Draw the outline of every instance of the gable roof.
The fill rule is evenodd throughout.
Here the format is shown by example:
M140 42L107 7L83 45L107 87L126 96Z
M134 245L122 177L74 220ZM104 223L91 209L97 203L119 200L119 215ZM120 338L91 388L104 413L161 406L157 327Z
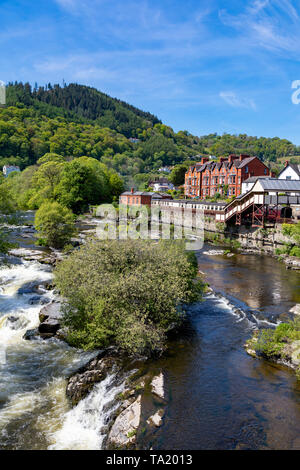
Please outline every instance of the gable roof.
M289 167L294 170L296 174L300 177L300 165L296 164L292 164L290 163L279 173L278 177Z

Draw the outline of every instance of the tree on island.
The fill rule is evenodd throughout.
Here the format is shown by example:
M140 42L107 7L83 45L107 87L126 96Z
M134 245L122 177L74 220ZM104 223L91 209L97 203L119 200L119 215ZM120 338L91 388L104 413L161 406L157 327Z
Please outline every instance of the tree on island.
M184 317L184 307L187 303L200 300L203 290L203 283L201 279L196 280L198 273L197 261L191 252L187 255L181 242L156 242L139 240L115 241L94 240L74 252L57 266L55 273L55 282L66 302L65 309L65 324L68 328L68 342L73 346L88 349L102 348L111 345L116 345L128 353L150 355L165 348L168 331L180 325Z

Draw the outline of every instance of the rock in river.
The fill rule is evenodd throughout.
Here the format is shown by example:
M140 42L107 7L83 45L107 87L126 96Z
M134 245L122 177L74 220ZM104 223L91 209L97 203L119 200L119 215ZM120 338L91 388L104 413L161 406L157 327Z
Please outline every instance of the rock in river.
M137 430L140 424L141 416L141 394L139 396L132 404L119 414L116 419L110 431L108 438L108 448L123 448L135 442Z
M55 335L60 328L63 315L61 308L61 302L54 301L41 309L39 316L41 322L38 329L41 334L50 334Z
M163 399L165 398L164 385L164 379L162 371L158 376L155 376L152 380L151 384L152 392L153 393L160 398Z

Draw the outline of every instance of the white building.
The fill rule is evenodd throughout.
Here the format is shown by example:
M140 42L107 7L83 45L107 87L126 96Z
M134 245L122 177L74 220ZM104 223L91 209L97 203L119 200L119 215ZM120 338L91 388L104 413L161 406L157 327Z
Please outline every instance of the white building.
M276 178L269 177L263 176L252 176L254 177L250 177L242 182L242 189L241 194L244 194L251 190L256 182L256 181L260 179L269 180L275 179L276 181Z
M153 188L153 191L158 192L167 192L168 190L172 190L174 189L174 185L166 178L160 178L160 179L153 181L149 181L149 186Z
M296 164L292 164L288 162L286 162L285 167L280 173L278 176L278 179L283 180L300 180L300 165Z
M3 168L3 173L6 178L10 173L15 172L20 172L20 168L18 166L10 165L4 165Z

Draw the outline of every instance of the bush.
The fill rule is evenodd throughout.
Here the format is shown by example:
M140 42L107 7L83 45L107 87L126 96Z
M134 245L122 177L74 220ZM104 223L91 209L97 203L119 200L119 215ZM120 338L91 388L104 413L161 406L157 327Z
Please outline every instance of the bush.
M292 256L294 256L300 258L300 247L296 246L294 246L291 250L289 254Z
M300 339L300 318L296 318L296 319L287 323L282 323L277 326L275 330L271 329L267 329L260 331L258 336L257 341L253 346L256 351L261 354L271 358L280 356L284 347L285 347L286 343L292 342Z
M56 284L66 299L64 323L69 328L68 340L71 345L86 349L102 348L112 344L119 346L129 353L151 355L154 351L161 350L165 347L166 334L171 328L180 324L184 315L184 304L199 300L204 288L202 281L195 281L198 269L195 259L189 252L187 256L181 243L162 241L158 243L140 240L114 241L104 241L94 240L73 253L56 267L55 276Z
M68 209L55 202L45 202L36 213L35 220L35 226L44 244L55 248L63 248L70 240L75 231L74 220L74 214Z
M282 351L284 344L277 341L274 334L274 330L268 329L261 331L258 337L257 344L256 342L254 346L256 352L270 358L274 357L278 357Z

